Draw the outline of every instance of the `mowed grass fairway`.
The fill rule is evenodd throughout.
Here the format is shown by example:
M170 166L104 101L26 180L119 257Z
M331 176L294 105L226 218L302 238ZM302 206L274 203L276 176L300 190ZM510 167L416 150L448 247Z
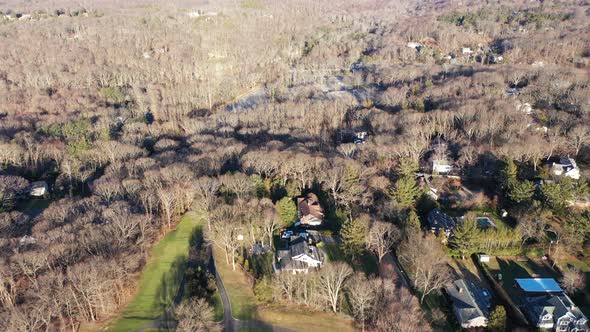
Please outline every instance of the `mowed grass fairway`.
M204 220L194 212L189 212L183 216L177 227L157 244L153 248L149 259L141 275L136 295L123 311L108 327L107 331L126 332L131 332L149 323L163 314L175 298L181 282L189 252L191 238L196 232L201 231Z

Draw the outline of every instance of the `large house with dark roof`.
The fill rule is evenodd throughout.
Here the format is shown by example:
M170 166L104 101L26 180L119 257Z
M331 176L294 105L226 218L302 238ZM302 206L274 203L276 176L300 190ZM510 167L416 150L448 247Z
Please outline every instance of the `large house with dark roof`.
M487 326L488 321L490 304L489 297L486 298L482 289L477 288L473 283L469 283L462 279L458 279L446 287L446 291L451 299L454 313L461 327L466 329L470 328L483 327Z
M297 198L298 216L300 225L314 226L318 226L322 224L324 217L324 213L318 198L314 193L310 193L305 196Z
M433 233L438 234L442 231L449 237L452 232L452 230L456 227L457 223L455 219L449 216L438 209L434 209L429 213L427 218L430 228Z
M319 248L312 244L312 239L296 235L290 237L288 247L287 249L277 250L277 255L276 270L282 272L289 272L294 274L301 273L307 273L312 270L319 268L323 265L324 259L324 254Z
M588 332L588 321L586 317L570 298L566 295L557 282L551 278L525 278L515 280L518 288L522 291L524 299L523 311L531 324L538 328L552 330L559 332Z

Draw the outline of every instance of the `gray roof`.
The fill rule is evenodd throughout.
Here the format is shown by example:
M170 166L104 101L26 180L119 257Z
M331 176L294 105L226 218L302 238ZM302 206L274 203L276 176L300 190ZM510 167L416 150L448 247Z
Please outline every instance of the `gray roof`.
M451 217L447 215L438 209L433 209L428 215L428 221L431 228L432 229L437 231L441 229L448 231L452 230L456 225L456 221Z
M484 300L482 292L472 283L466 283L463 279L459 279L446 287L447 294L449 295L453 303L453 308L458 321L462 324L479 317L487 318L489 314L489 310L486 303L490 303Z
M576 328L580 331L588 331L588 322L586 317L567 295L563 293L551 294L532 296L528 296L525 300L525 312L533 325L537 325L545 314L552 314L553 322L556 326L559 319L565 316L569 313L571 317L568 324L570 330Z
M294 270L307 269L308 265L300 261L291 259L294 257L301 254L306 254L314 259L323 262L323 254L320 249L315 246L309 245L307 241L303 237L297 236L291 236L288 249L284 250L277 250L277 256L278 262L277 266L282 270Z

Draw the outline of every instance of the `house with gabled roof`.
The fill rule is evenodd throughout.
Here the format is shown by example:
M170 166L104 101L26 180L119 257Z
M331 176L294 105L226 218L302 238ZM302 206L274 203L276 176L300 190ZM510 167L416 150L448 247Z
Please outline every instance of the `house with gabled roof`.
M313 240L309 237L305 237L296 235L290 237L287 249L277 250L276 270L282 272L289 272L294 274L301 273L307 273L322 266L324 261L324 255L320 248L314 245L313 244Z
M484 292L473 284L462 279L458 279L446 287L446 291L452 302L453 311L458 321L462 328L474 328L487 326L488 321L490 304L489 299L484 297Z
M324 217L324 213L323 209L320 204L318 197L314 193L310 193L305 196L297 198L298 216L300 225L314 226L318 226L322 224Z
M586 317L570 298L565 293L553 278L523 278L521 279L515 279L517 288L522 291L524 299L523 311L531 324L538 328L552 330L560 332L588 332L588 321Z
M452 171L453 170L453 166L451 162L447 159L436 159L432 161L432 165L433 173L440 174L446 174Z
M439 234L439 232L444 232L448 238L451 234L453 229L456 227L457 223L454 218L449 216L440 210L438 209L434 209L429 213L427 218L431 231L436 234Z

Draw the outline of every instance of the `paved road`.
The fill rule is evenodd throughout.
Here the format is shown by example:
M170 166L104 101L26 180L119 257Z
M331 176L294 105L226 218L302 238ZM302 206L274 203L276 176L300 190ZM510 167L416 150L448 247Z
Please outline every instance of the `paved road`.
M223 324L223 332L231 332L238 331L242 329L261 331L286 332L295 332L288 329L273 326L264 322L251 320L238 320L233 317L230 301L222 280L214 266L213 254L210 259L211 259L210 263L215 275L217 288L221 297L224 311Z

